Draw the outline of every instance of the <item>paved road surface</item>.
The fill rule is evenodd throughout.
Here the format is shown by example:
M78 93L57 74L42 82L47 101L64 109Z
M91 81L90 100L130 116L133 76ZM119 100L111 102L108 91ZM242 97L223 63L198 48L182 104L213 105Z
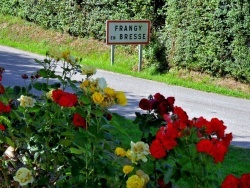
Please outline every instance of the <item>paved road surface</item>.
M97 77L104 77L107 81L108 85L114 89L126 92L128 99L128 106L124 107L115 107L111 109L129 118L135 118L134 111L141 111L138 107L138 103L141 98L147 98L149 94L154 94L158 92L166 96L174 96L176 100L175 105L180 106L187 112L190 118L202 116L209 120L213 117L216 117L224 121L228 132L233 132L234 137L233 142L234 145L245 147L250 147L250 100L240 99L220 95L216 94L198 91L181 87L168 85L163 83L137 78L106 71L98 70L96 76ZM16 85L21 83L20 75L33 72L39 68L33 58L42 59L45 57L4 46L0 46L0 66L5 67L6 71L4 75L3 84L8 85ZM79 75L76 79L82 79Z

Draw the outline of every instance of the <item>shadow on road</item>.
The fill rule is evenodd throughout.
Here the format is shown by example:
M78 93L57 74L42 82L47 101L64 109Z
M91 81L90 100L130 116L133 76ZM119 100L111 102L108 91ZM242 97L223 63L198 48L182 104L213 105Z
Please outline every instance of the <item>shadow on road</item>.
M21 75L25 74L29 75L36 72L40 67L33 59L26 55L17 53L7 52L0 51L0 66L5 68L5 73L4 71L2 83L3 84L6 86L19 85L24 85L23 78L22 80Z

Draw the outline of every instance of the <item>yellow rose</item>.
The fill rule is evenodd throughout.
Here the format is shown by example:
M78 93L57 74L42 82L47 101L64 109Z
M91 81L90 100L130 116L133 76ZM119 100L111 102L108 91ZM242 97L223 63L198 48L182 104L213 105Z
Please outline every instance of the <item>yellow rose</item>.
M109 87L107 87L104 89L104 93L107 95L112 97L115 96L115 90Z
M134 167L130 165L125 165L123 168L123 172L124 174L128 174L133 171Z
M144 179L139 177L140 176L134 175L130 177L129 177L127 181L126 182L126 187L129 188L143 188L144 186Z
M26 184L31 183L35 180L34 179L32 175L31 171L26 168L22 167L21 169L20 167L16 173L16 174L13 178L15 181L20 182L18 183L22 186L28 185Z
M90 81L89 80L85 80L80 84L80 88L83 89L86 87L88 87L90 85Z
M127 150L126 155L127 158L131 160L132 160L131 154L132 154L131 150Z
M119 156L124 157L126 155L126 151L122 148L121 147L117 147L115 150L115 154Z
M124 92L119 91L117 92L116 92L115 96L119 105L123 106L127 105L127 100L125 95Z
M101 93L97 92L94 92L93 96L92 94L92 98L95 104L101 104L103 102L104 98L104 97Z
M23 108L29 107L33 107L35 102L36 102L36 100L32 98L27 96L21 95L22 96L18 99L20 102L20 106L25 107Z

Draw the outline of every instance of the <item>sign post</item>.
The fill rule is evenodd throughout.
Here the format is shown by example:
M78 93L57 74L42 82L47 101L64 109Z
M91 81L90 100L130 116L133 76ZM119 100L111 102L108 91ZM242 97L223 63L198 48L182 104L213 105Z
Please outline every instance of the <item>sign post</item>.
M148 20L140 20L136 21L132 20L133 21L126 20L128 21L116 20L110 20L106 21L106 43L111 46L111 65L115 64L114 63L114 45L119 44L125 45L130 44L138 44L139 52L139 61L138 70L139 72L141 68L142 56L142 44L148 44L150 36L149 37L150 29L150 21Z

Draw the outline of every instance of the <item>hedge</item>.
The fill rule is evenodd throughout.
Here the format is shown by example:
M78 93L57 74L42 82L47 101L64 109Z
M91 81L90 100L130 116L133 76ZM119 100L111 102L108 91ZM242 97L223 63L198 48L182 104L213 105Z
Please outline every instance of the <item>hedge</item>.
M105 21L118 19L122 20L145 19L151 20L151 42L145 49L146 65L156 67L156 72L163 72L169 69L169 66L189 69L208 73L214 76L230 77L250 83L250 16L250 2L247 0L188 0L184 1L170 0L160 0L156 1L148 0L61 0L0 0L0 12L4 14L10 14L15 16L19 16L29 21L34 22L46 28L54 28L62 32L66 32L74 36L87 37L93 37L99 40L105 41Z

